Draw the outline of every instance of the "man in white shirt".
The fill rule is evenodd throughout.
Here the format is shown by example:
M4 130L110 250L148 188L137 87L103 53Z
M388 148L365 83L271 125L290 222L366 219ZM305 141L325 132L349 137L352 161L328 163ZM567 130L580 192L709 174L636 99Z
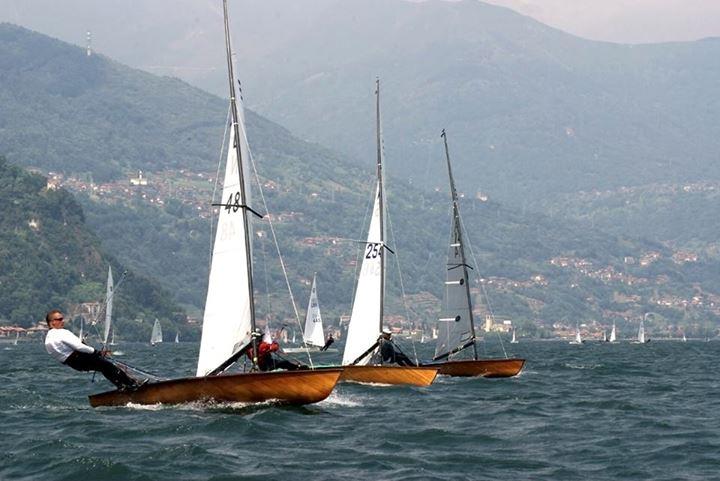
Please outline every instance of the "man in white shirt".
M61 311L56 309L47 312L46 319L49 329L45 339L45 348L48 353L60 362L78 371L97 371L101 373L120 390L133 389L139 386L138 382L132 378L124 371L108 360L104 358L105 351L98 351L82 342L77 336L68 330L64 329L64 317Z

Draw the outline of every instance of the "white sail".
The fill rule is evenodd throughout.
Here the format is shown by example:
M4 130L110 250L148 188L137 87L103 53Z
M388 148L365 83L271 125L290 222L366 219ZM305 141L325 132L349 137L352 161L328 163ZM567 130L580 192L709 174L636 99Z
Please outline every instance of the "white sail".
M383 276L382 258L383 254L383 237L381 232L380 191L380 185L378 180L372 216L366 244L363 253L363 260L357 284L342 363L344 365L351 364L376 343L381 331L381 312ZM370 359L369 354L356 363L363 366L368 363Z
M613 324L609 339L609 342L616 342L616 327L614 321Z
M153 327L151 335L151 339L150 341L152 345L158 344L163 342L162 330L161 325L158 319L156 317Z
M682 340L683 342L687 342L687 339L685 333L683 333Z
M516 340L516 330L517 329L513 328L512 335L511 343L515 344L519 342Z
M646 342L645 335L644 320L641 320L638 332L638 337L637 342L640 343L644 343Z
M250 253L246 251L245 235L246 211L240 206L242 198L238 167L237 151L234 147L235 130L233 126L230 130L230 140L225 170L222 198L217 225L203 321L202 335L196 376L204 376L218 367L249 341L252 327L250 281L248 277L248 264L250 260ZM241 144L245 143L241 134Z
M173 342L178 343L179 343L179 332L176 332L175 341Z
M81 341L83 340L84 332L84 318L82 317L80 317L80 327L78 336Z
M107 344L110 333L112 321L114 282L113 283L112 270L109 265L108 271L108 275L106 288L105 313L105 320L103 336L103 345Z
M13 342L13 345L17 345L19 340L19 331L17 331L16 334L16 336Z
M581 344L583 343L582 338L580 333L579 324L576 324L575 338L571 341L570 340L570 344Z
M316 278L314 275L313 279L307 311L303 336L304 343L308 345L320 347L324 346L325 341L323 328L316 288Z

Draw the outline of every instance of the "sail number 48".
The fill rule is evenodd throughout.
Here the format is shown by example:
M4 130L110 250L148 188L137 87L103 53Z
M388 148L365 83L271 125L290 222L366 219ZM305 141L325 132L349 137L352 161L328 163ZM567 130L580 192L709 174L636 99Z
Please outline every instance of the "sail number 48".
M368 259L372 259L376 258L381 255L381 244L379 243L369 243L366 245L366 249L365 258Z
M232 192L229 196L228 199L223 208L229 212L237 212L241 206L240 202L241 196L240 192L236 192L233 194Z

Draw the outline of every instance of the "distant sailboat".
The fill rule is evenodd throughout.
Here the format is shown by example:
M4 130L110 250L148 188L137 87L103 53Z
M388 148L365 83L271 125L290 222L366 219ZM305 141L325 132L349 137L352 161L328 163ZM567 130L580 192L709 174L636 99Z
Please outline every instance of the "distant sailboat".
M154 347L155 345L163 342L163 338L161 325L158 319L156 317L152 330L150 342Z
M571 341L570 340L569 344L577 345L585 343L582 339L580 332L579 325L580 324L576 324L575 338Z
M105 313L105 319L102 342L103 346L107 346L110 334L112 322L113 303L114 291L114 285L111 265L108 268L108 274L106 288Z
M638 333L637 340L632 343L641 344L643 344L649 342L650 340L646 338L646 336L644 324L644 319L641 319L639 328Z
M516 358L481 359L478 355L477 343L469 281L469 268L465 253L465 240L462 221L460 216L458 196L452 171L446 132L442 130L441 137L444 142L445 153L451 197L452 221L446 260L446 267L441 316L438 320L438 336L433 360L440 366L439 374L451 376L476 377L509 377L517 375L523 368L525 360ZM471 353L472 359L461 359Z
M179 332L176 332L175 340L174 341L175 343L179 343Z
M322 318L319 305L317 292L316 275L314 275L311 287L303 334L303 347L291 348L284 349L284 351L290 353L303 352L307 350L318 351L325 346L326 339L324 333ZM334 349L325 349L324 352L338 352Z
M339 369L258 372L256 362L252 363L252 372L230 373L226 372L251 349L257 352L256 325L253 283L253 271L249 216L255 213L249 204L249 193L246 175L250 157L245 130L241 96L237 92L227 6L227 0L223 0L223 13L226 57L230 92L230 113L231 123L223 184L222 203L219 207L198 358L196 376L148 383L133 391L110 391L90 396L91 406L125 405L130 402L142 404L172 404L205 401L256 403L269 401L299 405L317 402L326 398L334 387L341 373Z
M611 344L612 343L616 342L616 326L614 321L613 324L612 329L608 340Z
M607 333L605 329L603 329L602 340L602 342L606 342L610 341L608 339Z
M687 342L687 339L685 333L683 332L682 338L682 342Z
M16 334L16 336L13 342L13 345L17 345L19 340L19 331L17 331Z
M84 317L80 317L80 327L78 337L82 342L84 339Z
M513 328L512 335L511 344L517 344L518 342L516 338L516 328Z

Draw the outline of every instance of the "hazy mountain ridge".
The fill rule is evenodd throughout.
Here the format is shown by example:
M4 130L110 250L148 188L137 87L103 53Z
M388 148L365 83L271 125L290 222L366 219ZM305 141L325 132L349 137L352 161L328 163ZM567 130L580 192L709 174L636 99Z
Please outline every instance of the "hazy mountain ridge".
M516 212L492 200L486 203L474 198L474 190L463 166L454 166L460 190L467 194L463 204L464 219L477 256L476 271L488 280L487 287L495 314L521 321L548 323L563 319L633 320L664 295L688 296L714 279L710 263L690 274L670 260L671 249L651 242L627 239L536 214ZM248 111L248 132L263 183L275 183L266 193L271 214L286 218L276 225L294 289L301 300L313 271L320 273L321 303L333 319L349 311L354 283L357 240L365 237L361 220L372 189L374 155L352 163L319 146L300 141L283 128ZM154 77L108 62L121 73L94 88L103 91L107 105L125 105L125 115L116 114L115 136L132 142L133 152L158 152L154 157L134 156L137 168L152 172L183 167L195 173L212 173L217 163L225 110L223 101L175 80ZM165 206L120 198L110 202L100 194L82 197L91 223L111 251L134 269L156 278L182 302L201 307L204 297L209 246L209 221L197 220L197 209L178 207L187 199L165 192ZM403 268L406 293L414 295L431 294L422 306L410 306L410 319L431 322L437 314L447 247L449 198L444 172L435 178L442 188L438 193L424 193L392 173L387 177L389 208L397 239L392 241L397 254L390 263L393 270L398 259ZM3 135L16 140L33 116L21 107L31 93L38 104L54 103L64 127L86 137L101 150L106 138L102 132L84 127L104 110L81 110L59 93L73 76L49 76L44 88L14 90L9 107L18 116L9 119ZM277 267L268 266L268 280L263 279L265 267L257 267L260 312L282 295L284 283ZM389 314L405 315L395 271L389 273ZM46 159L47 168L75 171L84 167L62 153ZM21 55L12 64L20 84L36 74ZM161 125L136 138L138 109ZM62 50L83 50L48 39L58 51L57 57L85 63L86 57L63 54ZM178 138L198 155L194 164L189 157L174 158ZM663 311L669 322L693 321L674 306ZM625 257L641 258L651 251L658 254L648 266L625 264ZM273 248L269 245L255 249L258 266L263 266L263 248L269 256ZM715 319L704 306L689 313ZM208 205L213 185L204 181L204 196ZM370 113L360 121L372 129L375 117ZM19 42L38 35L19 29ZM90 169L107 163L87 156ZM444 167L442 153L428 159ZM121 197L128 183L117 182L117 191ZM398 158L387 154L387 166L396 165ZM32 150L44 137L21 146ZM451 154L459 143L450 132ZM290 311L287 303L278 312L285 317ZM109 69L100 57L96 70ZM49 143L47 148L58 149L63 144ZM374 145L372 132L364 141ZM123 103L132 89L132 102ZM262 221L256 228L268 232ZM63 66L72 70L72 62Z

